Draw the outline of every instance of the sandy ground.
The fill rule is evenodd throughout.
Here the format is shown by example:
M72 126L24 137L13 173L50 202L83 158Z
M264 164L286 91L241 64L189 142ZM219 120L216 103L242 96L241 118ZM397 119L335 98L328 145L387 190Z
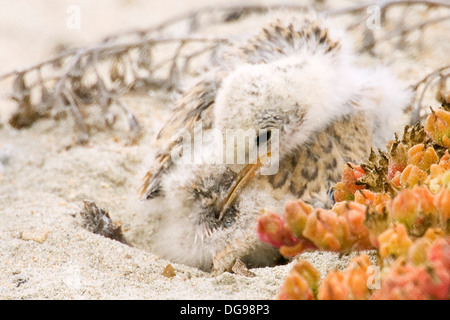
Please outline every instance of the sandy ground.
M168 107L166 98L157 93L144 97L129 97L127 101L145 128L144 134L138 145L129 146L126 139L127 131L124 123L119 122L112 131L96 131L86 146L74 145L73 123L68 119L57 121L47 119L38 122L29 129L14 130L7 123L7 118L15 106L4 99L9 84L5 81L0 84L2 97L0 108L0 299L272 299L291 265L269 268L251 269L257 276L250 278L229 273L214 276L190 267L174 264L175 276L170 278L163 275L163 270L170 262L156 256L147 250L146 236L151 232L151 218L140 213L136 191L139 186L143 163L148 153L153 135L164 119ZM219 2L170 0L160 1L119 0L113 1L76 1L46 0L37 2L0 0L0 74L41 60L50 56L58 44L81 45L92 43L106 35L136 27L148 27L178 13ZM405 51L395 52L386 49L387 62L406 81L413 83L437 67L448 64L449 38L448 25L435 28L424 41L420 54ZM79 226L72 215L80 211L83 199L90 199L109 211L113 220L122 223L125 233L135 247L131 247L88 232ZM345 267L350 257L321 252L304 254L324 275L331 269ZM76 4L81 8L81 30L69 30L66 26L68 6ZM361 63L379 63L379 58L364 56ZM221 1L230 4L238 1Z

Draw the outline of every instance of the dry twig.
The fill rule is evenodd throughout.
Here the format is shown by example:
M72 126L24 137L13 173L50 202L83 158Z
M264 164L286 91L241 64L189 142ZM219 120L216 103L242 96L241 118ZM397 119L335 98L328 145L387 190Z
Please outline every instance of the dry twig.
M437 100L444 105L450 106L450 93L446 85L447 79L450 79L450 65L446 65L432 72L425 77L421 80L412 88L416 93L412 106L413 112L410 123L413 124L417 123L425 119L427 115L424 111L426 107L423 103L424 98L426 93L429 89L432 84L437 84L436 97Z

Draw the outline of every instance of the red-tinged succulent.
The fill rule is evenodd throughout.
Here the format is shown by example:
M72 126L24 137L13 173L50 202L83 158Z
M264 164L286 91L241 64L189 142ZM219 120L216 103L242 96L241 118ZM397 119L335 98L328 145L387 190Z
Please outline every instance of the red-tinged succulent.
M384 276L381 288L374 293L370 298L374 300L426 300L427 298L426 294L421 290L417 286L414 282L417 278L416 269L414 266L407 264L404 259L398 259L395 263L393 267L389 270L388 274Z
M425 131L429 137L433 140L433 142L443 147L450 148L450 112L440 108L440 109L434 111L428 116L424 127Z
M342 251L354 249L362 249L371 248L369 237L369 231L364 223L365 220L366 206L360 204L355 202L340 202L335 204L332 210L328 210L320 208L314 209L308 216L305 227L303 231L303 237L309 240L320 249L332 251Z
M397 224L392 226L384 232L378 236L379 249L379 253L382 258L394 257L398 257L406 255L410 246L412 245L412 239L408 236L406 227L402 224Z
M320 284L317 290L317 299L324 300L372 299L381 300L420 300L433 299L446 300L450 299L450 236L442 237L442 230L436 229L429 229L421 240L428 240L428 246L420 249L425 252L425 258L416 264L411 258L415 255L410 251L417 250L417 248L411 247L407 255L399 258L381 273L381 285L378 289L369 287L369 279L372 275L369 269L372 264L367 255L361 255L354 258L344 271L330 271ZM312 299L318 284L319 274L309 263L304 261L297 263L290 272L278 294L278 299Z
M428 250L427 260L417 265L412 261L404 258L397 259L393 265L386 270L382 279L381 288L372 295L372 299L387 299L416 300L433 299L446 300L450 299L450 264L449 260L450 248L450 239L447 235L446 239L442 238L435 240Z
M433 243L428 252L428 256L431 266L425 263L424 268L427 273L429 280L425 277L421 277L419 284L421 285L431 298L443 300L446 299L450 299L450 238L448 235L447 237L438 239Z
M395 150L392 151L388 163L388 171L387 178L391 181L398 172L400 172L401 173L407 165L408 163L408 154L405 149L405 146L401 145L400 144L399 146L397 142ZM391 141L389 150L390 149L392 149L393 143L395 142Z
M301 201L291 201L286 205L283 217L273 212L266 212L260 216L258 220L257 231L261 240L278 248L283 255L287 257L291 257L304 251L310 249L315 249L335 251L372 248L371 242L369 236L369 231L365 224L367 207L364 205L354 202L342 202L336 203L332 210L328 210L320 208L314 209Z
M435 197L434 201L434 205L436 208L438 212L441 227L449 233L450 233L450 191L447 187L443 187Z
M315 299L314 293L316 292L319 280L320 280L320 275L319 271L312 266L308 261L304 260L299 260L294 266L286 277L283 284L280 289L276 299L283 300L311 300Z
M326 250L337 251L341 250L341 245L340 241L338 237L340 233L340 225L337 214L333 211L320 208L317 208L309 215L303 232L303 236L311 241L318 247Z
M309 205L300 200L295 201L290 201L286 203L283 216L286 222L289 226L292 232L295 237L301 237L305 226L308 215L312 212L313 208Z
M306 250L325 250L339 252L347 252L353 250L374 249L378 251L380 273L373 275L381 286L376 289L369 285L371 274L369 270L370 262L367 256L360 256L354 259L344 271L333 271L327 274L318 288L318 272L312 282L299 270L290 272L278 295L279 299L313 299L316 292L319 299L450 299L450 152L444 148L450 146L450 112L445 110L435 112L428 117L426 129L418 125L412 128L406 127L402 138L395 137L387 147L387 151L372 152L367 162L358 166L349 163L345 165L341 181L334 188L335 204L331 210L313 207L299 200L287 202L282 217L274 214L260 220L259 234L262 240L276 246L285 257L293 257Z
M440 261L448 272L450 272L450 236L448 236L437 239L430 248L428 252L428 259L433 262L435 262Z
M354 195L356 191L364 189L364 185L358 184L358 180L363 177L365 173L361 166L356 166L348 162L344 167L342 178L342 182L337 183L335 188L334 195L334 200L337 202L354 200Z
M429 299L446 300L450 299L450 274L448 269L446 270L442 263L439 262L435 263L427 264L417 267L417 274L416 278L417 284L422 290L426 295L428 300Z
M369 237L369 230L365 224L367 208L366 206L355 202L341 202L335 204L332 210L337 213L340 226L340 232L338 236L343 250L348 249L362 249L371 248Z
M261 214L258 219L257 226L257 232L260 239L264 242L270 244L275 247L279 248L282 246L292 246L295 244L296 240L292 233L290 229L282 218L277 213L266 211Z
M294 257L305 251L310 250L317 250L318 248L310 241L306 239L298 238L297 238L295 243L296 244L287 246L288 245L282 245L279 249L280 253L285 257Z
M425 185L417 185L410 189L404 189L392 200L388 207L391 218L396 221L403 223L411 234L420 235L424 233L428 227L435 223L437 215L437 211L435 205L434 206L435 197Z

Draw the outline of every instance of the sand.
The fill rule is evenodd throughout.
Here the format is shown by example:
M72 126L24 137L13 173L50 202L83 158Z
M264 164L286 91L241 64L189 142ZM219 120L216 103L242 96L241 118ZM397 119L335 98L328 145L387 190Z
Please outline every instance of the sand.
M152 226L151 218L141 214L136 191L139 186L143 165L148 154L153 136L170 109L169 100L163 94L156 92L151 95L125 98L145 128L143 136L138 145L128 145L126 124L120 119L110 131L90 118L93 129L88 145L76 146L72 120L68 118L58 121L43 119L27 129L15 130L6 123L15 106L4 98L10 84L4 80L0 85L2 96L0 102L0 299L273 299L292 264L268 268L251 269L257 276L247 277L226 272L220 275L214 275L189 267L164 260L151 253L147 242ZM169 0L163 1L45 1L37 2L0 0L0 44L0 74L50 57L57 44L83 45L93 43L106 35L136 27L148 27L178 13L218 2ZM418 52L383 49L381 57L361 56L361 63L368 64L383 62L389 63L399 76L412 84L434 69L448 63L449 41L448 24L434 27ZM132 243L133 247L91 233L81 228L76 217L83 205L82 199L94 200L97 205L109 211L113 220L122 224L125 235ZM316 266L324 275L332 269L345 267L352 255L339 256L331 253L315 252L302 255ZM67 7L74 4L80 5L82 16L81 30L70 30L66 28ZM169 277L162 272L169 264L173 266L175 275ZM238 2L221 1L229 4Z

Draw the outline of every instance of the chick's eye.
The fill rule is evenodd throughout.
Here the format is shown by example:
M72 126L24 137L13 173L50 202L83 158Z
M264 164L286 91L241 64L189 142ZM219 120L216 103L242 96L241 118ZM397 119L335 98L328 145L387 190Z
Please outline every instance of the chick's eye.
M261 146L259 145L266 143L270 140L271 136L271 131L266 131L257 136L256 141L257 146Z

